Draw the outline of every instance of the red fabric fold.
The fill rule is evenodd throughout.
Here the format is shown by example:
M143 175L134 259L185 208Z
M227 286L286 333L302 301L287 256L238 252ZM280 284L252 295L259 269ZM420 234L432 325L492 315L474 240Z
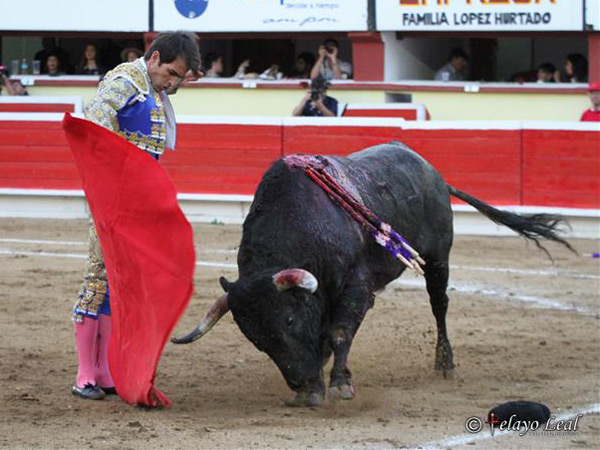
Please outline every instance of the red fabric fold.
M89 121L73 118L67 113L62 123L80 174L86 196L102 247L109 282L112 325L108 354L110 370L120 397L126 402L153 407L170 405L170 400L153 385L156 370L162 350L175 325L187 306L192 295L195 260L192 228L178 205L175 188L163 167L149 155L119 136Z

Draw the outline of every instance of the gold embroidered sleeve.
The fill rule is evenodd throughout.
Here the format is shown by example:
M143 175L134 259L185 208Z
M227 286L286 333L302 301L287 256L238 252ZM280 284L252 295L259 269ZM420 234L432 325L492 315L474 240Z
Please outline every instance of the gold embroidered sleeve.
M118 131L117 113L128 104L128 100L137 95L137 89L127 79L120 77L102 81L97 92L86 106L84 113L86 119L91 121L114 132Z

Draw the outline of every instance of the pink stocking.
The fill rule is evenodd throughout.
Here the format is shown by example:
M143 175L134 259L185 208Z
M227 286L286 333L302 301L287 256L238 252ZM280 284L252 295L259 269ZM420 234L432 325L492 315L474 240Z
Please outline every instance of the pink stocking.
M94 373L94 367L96 359L96 345L98 324L98 320L88 318L84 317L82 322L75 322L75 332L78 360L78 372L76 382L77 386L82 388L88 383L94 385L96 384Z
M95 362L95 379L101 387L113 387L114 383L110 373L108 362L108 345L110 336L111 324L111 317L100 313L98 321L98 346L97 359Z

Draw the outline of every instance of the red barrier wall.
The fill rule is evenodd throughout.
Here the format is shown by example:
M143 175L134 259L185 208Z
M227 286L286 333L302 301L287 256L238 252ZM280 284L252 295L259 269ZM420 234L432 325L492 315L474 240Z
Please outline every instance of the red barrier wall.
M177 133L177 151L169 153L163 157L164 164L171 175L179 192L234 194L253 194L263 174L272 163L281 157L283 127L274 125L225 125L203 124L180 124Z
M600 207L600 133L591 131L533 130L523 130L523 184L522 189L523 195L522 202L526 205L545 205L549 206L558 205L569 207L594 208Z
M406 120L417 120L417 109L388 109L390 110L382 109L346 109L343 114L344 117L395 117L402 118Z
M284 128L284 154L302 153L346 155L366 147L396 140L404 143L415 150L436 167L448 183L494 204L521 205L521 167L520 130L454 130L404 129L388 127L378 127L292 126Z
M81 189L80 180L60 122L40 121L0 121L0 187L7 188L77 189Z
M45 112L54 113L75 112L75 104L59 103L4 103L0 102L0 112L27 112L31 113L38 112L42 113Z
M413 148L436 167L450 184L491 204L591 208L600 208L600 131L520 129L518 125L511 129L446 129L433 123L423 127L373 126L356 125L340 126L333 122L324 126L279 124L275 121L271 124L196 124L186 123L178 125L178 148L176 152L168 152L161 161L171 175L180 193L253 194L262 175L274 161L283 155L297 153L345 155L372 145L398 140ZM59 121L0 121L0 188L80 189L81 185Z

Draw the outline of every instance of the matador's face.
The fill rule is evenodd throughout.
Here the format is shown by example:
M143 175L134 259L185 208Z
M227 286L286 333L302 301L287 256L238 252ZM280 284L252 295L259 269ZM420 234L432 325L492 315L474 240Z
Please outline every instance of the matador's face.
M185 77L188 70L187 64L183 58L179 55L176 59L169 63L161 63L160 58L160 53L156 50L147 61L148 72L150 76L153 86L156 91L160 91L164 90L168 91L172 87L179 84Z

